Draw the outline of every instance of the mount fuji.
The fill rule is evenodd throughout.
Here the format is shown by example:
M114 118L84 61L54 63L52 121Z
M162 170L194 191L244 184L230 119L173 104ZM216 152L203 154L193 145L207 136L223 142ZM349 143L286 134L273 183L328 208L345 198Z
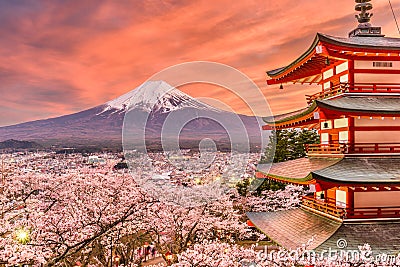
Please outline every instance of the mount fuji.
M98 106L76 113L48 119L33 121L10 126L0 127L0 141L15 139L36 142L46 147L85 147L94 146L104 148L112 148L121 147L123 128L130 128L128 132L131 139L137 137L139 141L143 140L143 132L145 132L145 143L154 148L159 147L162 136L179 135L179 142L185 147L196 145L201 139L208 138L213 139L218 145L225 147L233 139L243 138L243 142L249 142L253 145L257 146L261 145L260 117L247 116L221 110L201 102L180 91L163 81L148 81L131 91L115 99Z

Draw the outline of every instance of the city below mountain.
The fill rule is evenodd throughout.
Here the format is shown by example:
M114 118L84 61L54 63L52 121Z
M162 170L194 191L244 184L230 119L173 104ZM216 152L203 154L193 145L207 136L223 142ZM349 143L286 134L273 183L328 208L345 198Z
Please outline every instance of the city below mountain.
M198 147L199 141L206 138L212 139L220 149L228 149L233 142L251 143L251 147L260 147L262 139L260 125L261 118L227 112L208 105L195 99L162 81L149 81L135 89L117 98L102 105L76 113L48 119L33 121L10 126L0 127L0 141L15 139L36 142L45 147L98 147L103 149L112 148L121 148L123 127L124 127L124 140L129 139L130 143L141 142L145 141L148 147L154 149L160 149L161 140L173 140L179 137L179 145L183 148ZM129 134L129 138L125 137Z

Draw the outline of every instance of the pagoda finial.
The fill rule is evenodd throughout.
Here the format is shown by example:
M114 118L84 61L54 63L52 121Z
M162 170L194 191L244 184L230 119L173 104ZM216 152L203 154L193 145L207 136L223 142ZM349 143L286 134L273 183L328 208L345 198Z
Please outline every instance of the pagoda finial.
M355 8L356 11L360 12L360 14L355 15L359 23L358 27L349 33L349 37L382 37L385 36L381 34L381 27L377 27L371 26L370 21L373 14L368 12L373 9L372 3L368 3L372 1L370 0L355 0L356 3Z
M368 13L369 10L372 10L373 7L371 3L368 3L372 0L355 0L356 3L355 10L360 12L360 14L355 16L360 24L365 23L369 23L371 18L373 15L372 13Z

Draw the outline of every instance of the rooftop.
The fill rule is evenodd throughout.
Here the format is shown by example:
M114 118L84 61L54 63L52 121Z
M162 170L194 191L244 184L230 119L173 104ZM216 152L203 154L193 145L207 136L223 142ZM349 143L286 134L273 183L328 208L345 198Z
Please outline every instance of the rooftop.
M303 121L312 124L316 121L313 116L315 111L320 108L350 113L354 113L357 115L364 115L362 113L382 115L400 115L400 94L375 94L375 95L363 93L344 93L344 94L325 99L315 100L309 107L300 109L292 112L272 117L266 117L262 119L267 123L277 126L290 122L301 124Z
M343 37L336 37L324 34L318 33L311 45L302 55L286 66L267 71L267 73L271 80L267 80L268 84L276 84L288 82L317 83L321 82L321 69L326 68L326 58L329 57L331 63L339 61L343 61L346 55L351 55L355 57L362 57L367 55L376 56L376 53L392 53L390 54L385 54L389 57L399 58L400 54L400 38L396 38L379 36L357 36L345 38ZM322 48L316 50L317 46ZM342 55L343 59L340 59Z
M247 213L247 215L250 220L259 230L268 235L273 240L280 245L288 249L295 249L307 243L311 238L315 237L314 241L309 249L314 249L323 243L339 229L341 223L335 220L331 219L312 213L301 208L296 209L273 212Z
M359 183L364 184L368 184L392 183L396 184L400 183L400 157L392 157L364 158L356 157L354 158L344 158L335 164L322 169L313 171L312 173L314 178L325 180L338 181L342 183L348 183L355 184Z
M317 252L319 252L339 249L337 245L338 240L344 239L348 245L344 249L348 251L353 250L358 251L358 246L369 244L374 255L385 253L389 255L397 255L400 251L400 222L376 222L343 223L312 213L301 208L290 210L274 212L247 213L248 217L255 226L277 243L287 249L295 249L305 244L314 236L315 238L308 249L313 249Z
M400 251L400 222L378 222L376 223L362 223L352 224L344 223L339 228L332 236L316 248L317 251L329 250L329 248L338 249L337 244L338 240L343 239L347 241L347 245L345 250L358 250L358 246L361 246L365 244L369 244L374 255L380 254L397 255Z
M273 163L270 169L268 164L259 164L257 167L258 171L265 175L264 177L290 183L301 184L308 184L320 180L331 182L339 182L342 184L370 184L374 185L379 184L393 184L398 185L400 181L400 156L394 157L347 157L343 158L317 157L308 157L277 163Z
M331 110L337 110L351 112L364 113L362 112L368 113L377 114L375 113L384 114L400 114L400 95L393 96L365 95L360 94L348 95L343 95L343 96L330 99L316 100L318 107L325 108Z
M293 160L277 163L273 163L269 170L269 164L259 164L257 167L259 171L266 173L271 177L280 178L280 180L284 180L296 182L312 181L311 172L328 167L338 162L341 159L327 158L301 158Z

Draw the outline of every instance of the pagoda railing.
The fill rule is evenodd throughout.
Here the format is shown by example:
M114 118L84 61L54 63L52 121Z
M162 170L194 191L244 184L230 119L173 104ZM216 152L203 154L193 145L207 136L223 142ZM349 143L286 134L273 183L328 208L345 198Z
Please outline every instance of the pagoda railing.
M356 143L354 144L347 144L343 145L343 149L346 154L359 154L380 153L400 153L400 143Z
M400 143L360 143L346 144L333 143L329 144L306 144L305 147L307 155L320 154L379 154L391 154L400 153Z
M391 207L368 207L349 209L346 210L346 217L349 218L363 219L374 218L399 218L400 216L400 206L393 206Z
M339 218L343 219L346 215L346 209L337 207L336 205L327 199L316 199L312 197L304 196L303 195L302 201L302 205L311 209L316 210L325 214Z
M315 94L311 95L306 95L307 104L311 104L314 100L323 99L345 93L400 93L400 83L341 83L331 87Z
M347 84L348 86L348 92L353 93L400 93L400 84L398 83L356 83L352 84Z
M315 100L324 99L333 96L341 94L347 92L348 88L348 84L341 83L341 84L336 85L315 94L311 95L306 95L306 99L308 104L310 104Z
M344 147L340 144L307 144L305 145L306 153L309 154L343 154L344 152Z
M343 208L337 207L334 199L324 198L326 199L318 199L307 196L302 197L302 206L318 211L324 214L336 217L342 219L346 218L351 219L361 219L384 218L400 218L400 206L384 207L373 207L351 208Z

